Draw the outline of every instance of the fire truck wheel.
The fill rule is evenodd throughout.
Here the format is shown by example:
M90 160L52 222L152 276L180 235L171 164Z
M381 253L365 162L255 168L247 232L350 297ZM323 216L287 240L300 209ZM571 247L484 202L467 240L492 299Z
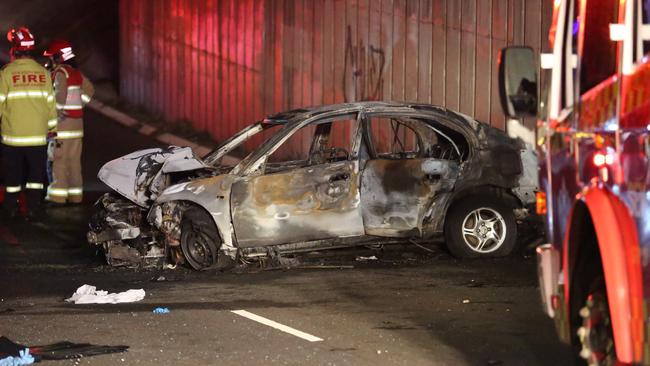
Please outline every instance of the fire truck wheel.
M586 361L588 365L592 366L601 365L614 365L616 360L615 348L611 321L606 293L604 277L598 277L592 284L588 295L579 313L582 320L582 325L578 330L578 336L580 340L580 345L579 356Z
M459 258L499 257L510 255L516 243L517 227L513 211L508 205L495 197L471 196L465 198L453 205L450 209L445 222L445 237L448 248L453 255Z
M183 217L181 223L181 249L188 263L193 268L197 270L204 270L208 269L217 263L218 252L221 242L216 226L207 212L201 208L197 207L191 207L183 213Z

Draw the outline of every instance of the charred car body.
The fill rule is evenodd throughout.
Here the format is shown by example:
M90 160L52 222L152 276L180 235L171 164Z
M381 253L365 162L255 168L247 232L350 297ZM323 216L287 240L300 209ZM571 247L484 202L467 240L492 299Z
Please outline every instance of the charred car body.
M99 178L114 190L100 199L90 224L89 243L103 246L109 263L113 265L187 261L194 269L221 268L241 259L270 255L382 242L387 238L429 238L444 234L450 251L460 257L501 256L509 254L515 245L517 221L527 215L526 207L534 202L537 178L534 153L519 140L512 139L501 131L449 110L425 104L362 102L288 111L249 126L232 137L202 159L195 157L189 148L172 147L139 151L107 163L99 172ZM241 160L226 164L232 152L257 143L258 147Z

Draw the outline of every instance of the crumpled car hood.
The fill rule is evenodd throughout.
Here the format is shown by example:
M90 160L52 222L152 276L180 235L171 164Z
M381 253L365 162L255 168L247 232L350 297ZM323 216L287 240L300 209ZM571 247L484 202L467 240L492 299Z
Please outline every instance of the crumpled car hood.
M183 147L170 146L166 148L154 148L137 151L111 161L105 164L98 173L98 178L111 188L136 204L147 208L166 187L165 174L170 173L196 170L209 167L201 159L197 158L189 147Z

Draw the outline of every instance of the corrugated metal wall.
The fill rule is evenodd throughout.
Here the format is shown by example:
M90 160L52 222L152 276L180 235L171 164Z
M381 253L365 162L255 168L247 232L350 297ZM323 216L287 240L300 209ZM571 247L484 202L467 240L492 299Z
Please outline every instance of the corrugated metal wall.
M446 106L503 128L504 120L498 101L496 59L499 49L510 44L527 44L537 50L546 45L546 34L550 24L552 0L121 0L121 95L131 101L142 105L172 121L190 121L199 129L208 131L215 139L222 140L249 123L271 113L301 106L361 100L401 100L426 102Z

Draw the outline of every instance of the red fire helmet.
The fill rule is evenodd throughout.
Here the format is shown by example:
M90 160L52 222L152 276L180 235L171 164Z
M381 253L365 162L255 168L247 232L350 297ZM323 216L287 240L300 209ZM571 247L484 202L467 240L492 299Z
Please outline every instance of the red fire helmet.
M7 32L7 37L8 41L12 44L12 48L16 51L30 51L34 50L35 46L35 39L33 35L28 28L23 26L17 29L13 28Z
M76 56L73 52L72 46L70 42L66 40L54 40L49 46L43 55L47 57L52 57L56 59L61 59L55 61L66 61Z

